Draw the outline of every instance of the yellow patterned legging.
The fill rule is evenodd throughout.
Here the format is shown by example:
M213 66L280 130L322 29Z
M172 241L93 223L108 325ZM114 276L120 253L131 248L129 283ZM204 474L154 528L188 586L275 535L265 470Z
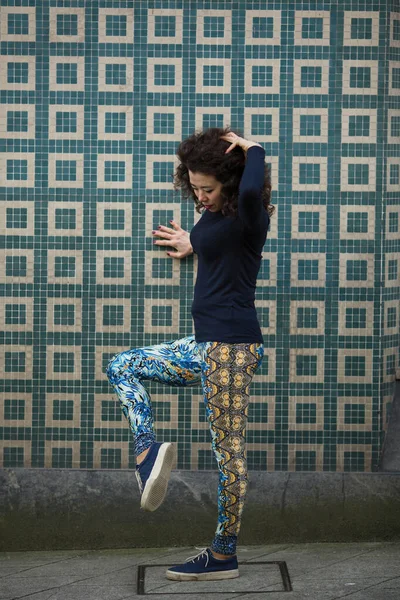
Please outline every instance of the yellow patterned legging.
M185 386L202 385L212 441L212 447L218 464L219 474L218 499L218 525L211 547L216 552L227 555L236 553L236 545L248 482L247 466L245 448L245 430L247 422L250 384L263 356L262 343L245 343L233 344L221 342L196 343L193 335L173 342L122 352L112 358L107 368L107 376L117 395L135 438L135 454L140 454L154 442L155 435L150 396L141 381L150 380L175 386Z

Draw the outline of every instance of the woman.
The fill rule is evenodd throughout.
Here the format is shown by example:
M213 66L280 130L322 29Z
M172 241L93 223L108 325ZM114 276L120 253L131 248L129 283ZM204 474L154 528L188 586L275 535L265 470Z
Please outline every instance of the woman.
M135 438L136 473L141 493L141 508L152 511L159 507L165 496L175 453L174 444L156 442L150 400L142 381L151 380L175 386L202 385L214 452L219 469L218 506L218 526L211 546L184 563L167 570L167 578L177 580L205 580L239 577L236 553L236 544L247 486L247 472L244 434L247 421L249 385L263 357L263 340L254 305L256 281L271 214L275 210L270 204L270 187L263 148L257 143L244 139L228 129L213 128L193 135L181 143L177 153L180 163L175 174L175 189L181 188L183 196L194 198L196 209L203 214L189 234L171 220L171 227L161 226L153 233L156 245L173 247L175 251L166 252L172 258L181 259L195 252L198 257L198 270L192 308L195 336L146 348L129 350L112 358L107 369L107 375L118 396Z

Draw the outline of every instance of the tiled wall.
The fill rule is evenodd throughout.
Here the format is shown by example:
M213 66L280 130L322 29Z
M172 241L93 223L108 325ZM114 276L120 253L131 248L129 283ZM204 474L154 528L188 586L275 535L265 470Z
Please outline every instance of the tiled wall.
M124 349L192 334L190 311L195 265L192 258L175 263L152 243L151 229L173 218L189 229L195 218L192 204L181 201L170 185L178 142L197 128L230 124L264 145L272 173L275 211L265 249L256 301L265 338L265 361L254 383L248 435L248 454L250 469L354 471L376 469L399 359L400 71L400 12L396 0L376 2L351 1L285 2L81 1L0 0L0 460L4 467L45 467L118 468L134 466L130 434L104 373L109 357ZM200 390L166 389L150 383L159 438L179 441L178 468L199 469L214 468Z

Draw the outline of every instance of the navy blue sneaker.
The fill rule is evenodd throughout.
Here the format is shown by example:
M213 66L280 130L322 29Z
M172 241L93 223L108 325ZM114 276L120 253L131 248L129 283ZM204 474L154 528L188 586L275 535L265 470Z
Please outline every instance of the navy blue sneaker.
M136 466L136 476L141 494L141 508L148 511L155 511L162 503L165 497L171 471L175 458L175 446L171 443L162 443L154 442L150 448L145 458L140 464Z
M206 548L197 555L189 558L183 564L169 568L166 572L166 577L171 580L187 581L191 580L195 581L218 580L235 578L239 577L237 557L235 556L225 559L218 559L213 556L210 549Z

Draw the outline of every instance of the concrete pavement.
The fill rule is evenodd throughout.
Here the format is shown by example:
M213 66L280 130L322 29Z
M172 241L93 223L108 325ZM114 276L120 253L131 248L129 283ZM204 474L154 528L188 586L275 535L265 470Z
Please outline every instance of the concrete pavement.
M178 564L197 552L195 547L143 549L55 551L47 552L0 552L0 600L125 600L147 596L154 599L183 598L194 600L244 598L248 600L306 600L337 600L342 597L351 600L398 600L400 596L400 543L371 542L367 543L333 543L281 544L240 547L238 552L240 575L238 579L219 582L169 582L164 575L166 567ZM286 564L288 576L283 578Z

